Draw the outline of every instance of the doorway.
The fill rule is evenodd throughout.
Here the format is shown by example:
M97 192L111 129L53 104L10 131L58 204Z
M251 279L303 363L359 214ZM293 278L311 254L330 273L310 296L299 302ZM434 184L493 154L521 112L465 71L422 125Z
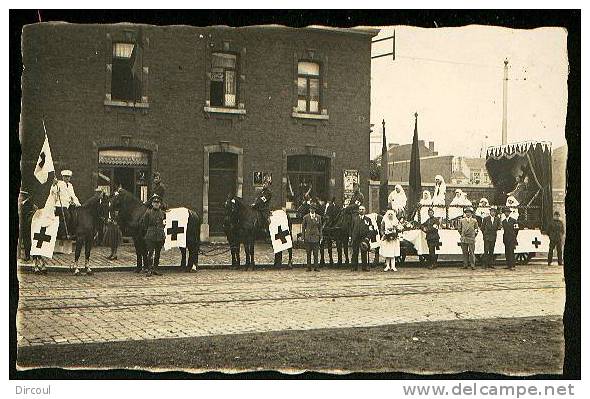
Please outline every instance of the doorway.
M214 152L209 154L209 187L208 196L209 218L209 230L211 236L216 236L223 235L224 204L229 194L235 195L237 186L238 162L238 155L233 153L221 152Z

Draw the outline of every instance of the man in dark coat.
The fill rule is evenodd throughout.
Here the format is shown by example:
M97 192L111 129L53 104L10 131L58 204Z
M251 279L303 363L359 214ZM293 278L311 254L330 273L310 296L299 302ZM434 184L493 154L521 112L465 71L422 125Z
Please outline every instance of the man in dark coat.
M429 264L428 269L434 269L437 265L436 245L439 245L440 239L439 230L440 223L439 218L434 217L434 211L432 208L428 208L428 214L429 218L422 224L421 228L426 234L426 239L429 250Z
M549 245L548 258L548 265L551 265L553 260L553 253L554 249L557 249L558 264L563 266L563 256L562 252L563 248L562 241L563 243L563 236L565 231L563 222L560 218L560 215L558 211L554 212L554 217L548 228L548 233L550 241Z
M257 210L259 214L258 220L260 228L263 230L267 230L268 229L270 214L270 202L272 198L272 192L270 188L271 184L271 180L268 178L264 181L262 190L258 194L254 202L251 207Z
M501 223L500 219L497 215L497 211L496 207L490 207L490 214L482 219L481 226L481 230L483 235L484 245L484 252L482 260L484 268L494 268L493 264L494 256L494 250L498 231L501 227Z
M303 217L302 228L303 239L305 244L307 257L307 272L312 270L311 261L311 257L313 253L313 268L315 271L319 271L318 262L318 254L319 244L322 238L322 220L321 216L317 214L315 205L311 205L309 213Z
M25 190L20 190L19 215L19 237L24 250L24 261L31 261L30 252L32 243L31 240L31 224L33 215L38 208L33 202L29 193Z
M358 215L352 215L351 228L352 252L352 271L358 271L359 249L361 253L362 269L364 271L369 271L368 262L368 257L369 243L368 238L371 224L371 220L365 214L365 207L361 205L358 208Z
M335 196L330 201L326 201L321 212L323 225L323 238L320 244L320 265L325 265L324 253L324 249L328 249L329 261L331 266L333 264L333 260L331 248L332 244L332 237L326 235L325 228L331 226L332 222L333 224L339 212L335 204Z
M140 220L140 223L146 232L144 236L147 254L147 277L154 275L160 276L162 274L157 270L159 263L160 253L165 241L164 223L165 219L165 213L160 209L161 205L161 197L154 193L150 199L151 207L145 213Z
M154 194L159 196L161 200L161 204L160 209L165 210L163 211L167 210L167 204L165 201L166 186L161 182L161 176L159 172L155 172L154 175L153 180L152 195L155 195Z
M503 241L505 248L505 254L507 266L506 269L514 270L515 266L515 259L514 252L517 245L517 236L519 228L517 221L511 216L511 210L509 207L505 207L503 212L505 217L502 222L503 234Z

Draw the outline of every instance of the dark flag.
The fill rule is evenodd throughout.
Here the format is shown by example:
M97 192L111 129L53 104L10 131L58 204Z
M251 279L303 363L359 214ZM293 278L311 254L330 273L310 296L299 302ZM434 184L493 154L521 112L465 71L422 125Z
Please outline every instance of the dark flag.
M422 189L421 184L420 159L418 137L417 120L418 114L415 112L415 126L412 145L411 154L409 176L409 192L407 198L408 199L407 203L408 219L413 216L420 199Z
M383 137L381 161L380 187L379 190L379 208L382 215L387 209L388 205L388 175L389 177L388 168L388 153L386 140L385 129L385 122L384 119L382 123L383 127Z

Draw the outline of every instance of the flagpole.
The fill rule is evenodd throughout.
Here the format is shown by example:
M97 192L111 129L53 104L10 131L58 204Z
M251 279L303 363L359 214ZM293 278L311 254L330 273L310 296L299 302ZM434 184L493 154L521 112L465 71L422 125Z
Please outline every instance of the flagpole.
M55 170L54 173L54 184L56 184L57 188L57 194L60 206L60 208L64 224L64 226L66 234L66 238L70 237L69 236L67 225L67 222L63 208L63 204L61 200L60 189L56 175ZM42 122L45 135L47 138L47 133L44 118L42 118Z

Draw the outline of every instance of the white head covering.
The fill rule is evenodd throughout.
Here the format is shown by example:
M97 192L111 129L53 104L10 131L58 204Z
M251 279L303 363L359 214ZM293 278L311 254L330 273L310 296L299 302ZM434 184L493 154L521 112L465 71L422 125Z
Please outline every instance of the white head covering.
M513 196L509 196L507 199L506 204L506 206L509 206L514 207L519 205L520 204L518 200Z
M71 177L72 175L72 171L70 170L62 170L61 175L65 177L66 176L67 176Z
M399 220L397 218L395 211L388 209L385 214L383 220L384 226L384 230L391 230L396 226L399 224ZM390 219L390 216L394 217Z
M420 204L423 205L430 205L432 204L432 200L430 192L428 190L424 190L423 193L421 201L420 199Z
M482 197L479 202L479 205L475 213L475 215L480 217L482 218L487 217L490 213L489 201L484 197Z
M439 204L443 205L445 201L446 189L446 184L443 177L440 175L436 175L435 177L435 181L440 181L440 186L435 183L433 199L433 203Z
M392 192L391 199L392 204L391 204L394 211L398 211L404 209L407 203L407 198L404 190L402 186L398 184L397 186L396 184L394 191Z

